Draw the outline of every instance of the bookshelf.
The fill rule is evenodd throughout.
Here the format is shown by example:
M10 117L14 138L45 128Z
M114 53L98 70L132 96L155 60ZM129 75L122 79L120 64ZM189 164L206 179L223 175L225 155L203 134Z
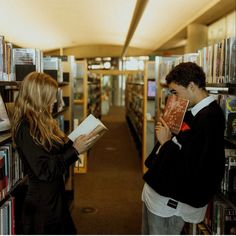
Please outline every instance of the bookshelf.
M21 234L21 212L22 203L27 186L27 176L23 176L22 165L15 149L11 148L12 149L9 160L14 161L14 164L8 164L17 169L17 173L11 176L8 176L8 183L7 187L1 194L0 204L2 215L1 213L0 222L2 226L4 223L9 222L8 227L0 227L1 234ZM41 72L43 68L43 59L42 54L40 51L32 49L16 49L12 48L11 51L12 58L17 55L22 57L26 56L30 61L24 61L26 64L14 60L9 62L8 58L1 55L1 60L4 60L4 64L12 63L13 70L4 71L0 71L0 91L6 105L10 110L8 110L9 116L14 105L14 100L18 92L18 88L24 76L32 71L36 71ZM64 57L62 58L58 58L58 68L47 68L46 66L45 72L52 76L58 83L59 90L58 91L58 101L55 105L53 111L53 117L58 120L60 128L67 134L72 131L72 101L71 97L72 93L72 77L71 77L73 66L73 57ZM73 168L70 168L65 176L65 187L66 189L70 196L73 196ZM0 133L0 149L3 150L8 145L12 145L11 132ZM14 170L8 170L8 173L13 173ZM71 201L70 197L67 199Z
M11 133L10 131L5 131L0 133L0 151L1 163L0 170L1 174L0 181L0 209L1 213L0 220L1 225L0 230L1 235L11 234L15 234L20 232L19 219L19 206L16 202L16 192L26 183L27 177L23 175L22 165L16 150L13 149ZM2 96L3 100L5 104L10 102L9 98L12 96L4 96L11 92L11 90L6 90L4 86L14 86L17 84L13 82L4 82L0 81L0 92ZM4 222L8 222L8 224L4 224Z
M96 118L101 118L101 99L102 95L101 86L101 78L100 74L95 73L88 70L87 60L76 60L77 68L77 73L76 77L74 81L74 121L75 127L83 121L83 119L89 115L89 114L93 114ZM74 173L82 174L87 173L88 169L88 161L89 151L80 155L80 161L81 162L77 161L74 169Z
M6 132L0 133L0 155L3 159L4 162L2 162L4 169L1 170L1 174L0 209L1 213L0 222L1 225L0 230L1 235L14 234L21 234L21 208L24 195L24 190L27 186L27 176L24 176L22 164L17 152L13 147L12 141L11 132ZM0 55L0 92L8 111L8 115L10 119L14 108L14 99L18 92L18 88L25 75L33 71L38 71L39 73L42 69L40 62L42 58L42 52L37 49L29 48L13 48L13 44L4 40L4 36L0 36L0 48L2 48Z
M230 120L230 115L236 114L236 82L235 84L236 79L235 48L236 40L235 36L226 39L222 39L207 47L212 47L214 56L210 62L205 59L206 53L203 51L207 49L205 48L199 50L200 56L204 53L203 60L200 60L200 64L203 68L206 74L209 70L209 67L213 67L212 72L212 76L207 76L208 82L206 89L210 92L209 93L215 96L225 115L226 122L225 137L225 154L226 158L225 169L225 173L221 187L212 204L212 211L206 224L205 225L210 229L213 234L229 234L228 227L229 224L236 226L236 190L234 187L236 175L234 161L236 161L236 136L233 130L229 131L229 127L233 125ZM209 225L209 221L214 223ZM220 212L217 218L217 212Z
M155 61L146 61L145 66L144 74L143 99L143 127L142 148L142 167L143 173L146 172L146 167L144 163L147 157L150 153L155 144L155 115L156 93L155 65Z
M64 133L69 134L73 129L73 86L74 66L75 60L74 56L65 56L60 58L62 58L61 64L61 68L63 80L59 83L59 85L63 92L63 98L65 102L66 109L63 111L64 121ZM67 196L68 195L72 196L72 201L74 193L73 195L74 188L73 183L74 185L74 175L73 166L69 166L68 172L65 179L65 188L67 192Z
M43 63L44 73L48 74L58 82L58 90L57 101L54 107L53 112L53 116L58 122L60 129L68 135L72 131L73 127L72 110L73 103L72 96L72 87L74 71L74 60L75 62L74 56L58 56L52 57L48 56L43 58ZM74 167L70 166L67 171L65 175L65 187L67 194L73 196L73 168Z
M92 72L88 71L88 114L92 114L97 118L101 118L101 104L102 92L101 79L102 81L100 74L94 73L90 73Z
M86 118L89 113L88 112L88 78L87 61L85 60L76 60L75 63L75 73L73 81L73 122L74 128L75 128ZM87 173L87 162L88 152L87 152L80 155L80 163L78 160L75 164L74 169L74 173L77 174L82 174Z
M125 100L126 118L136 144L139 155L141 158L141 162L144 163L144 156L146 153L146 127L147 119L146 121L147 101L147 73L148 67L146 63L144 66L144 70L138 70L131 72L133 73L127 71L126 83L125 96ZM144 169L143 165L141 169Z

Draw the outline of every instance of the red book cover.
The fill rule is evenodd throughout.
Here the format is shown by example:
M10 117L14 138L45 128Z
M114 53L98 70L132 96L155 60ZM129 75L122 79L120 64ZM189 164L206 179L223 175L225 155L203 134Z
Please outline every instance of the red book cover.
M170 129L171 132L175 134L178 134L181 128L184 116L188 106L189 101L185 99L179 97L175 95L170 95L167 100L164 110L163 117L162 117L167 124Z

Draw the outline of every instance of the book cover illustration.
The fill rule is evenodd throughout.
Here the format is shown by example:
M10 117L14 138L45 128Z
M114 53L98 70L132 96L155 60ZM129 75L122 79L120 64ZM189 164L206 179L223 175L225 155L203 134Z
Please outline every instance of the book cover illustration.
M91 114L89 116L84 119L76 129L70 133L68 137L73 141L79 136L84 134L88 134L92 140L90 147L99 139L103 136L103 135L108 129L100 120L96 118Z
M32 48L14 48L13 50L13 54L14 64L17 65L35 65L36 63L36 50Z
M189 102L188 100L181 98L175 95L170 95L167 100L164 111L163 116L164 117L162 117L167 124L170 129L171 132L175 134L178 134L181 128L181 127L185 113L187 109Z
M231 37L230 40L230 50L229 67L229 83L236 84L236 37Z
M1 93L0 95L0 132L2 131L6 131L10 129L10 122L6 109L5 105L2 98Z
M232 138L236 138L236 112L232 113L229 113L228 117L227 126L227 137Z

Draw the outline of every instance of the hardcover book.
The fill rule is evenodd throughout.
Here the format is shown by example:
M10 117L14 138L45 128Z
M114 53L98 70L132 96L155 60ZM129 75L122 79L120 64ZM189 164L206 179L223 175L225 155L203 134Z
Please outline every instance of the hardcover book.
M228 114L227 129L227 137L232 138L236 138L236 112L232 113L230 113Z
M103 135L108 129L100 120L96 118L91 114L81 122L79 126L73 131L72 131L68 137L73 141L79 136L84 134L88 134L90 137L92 141L90 147L99 139L103 136Z
M231 37L230 40L230 50L229 67L229 83L236 84L236 37Z
M5 105L2 98L1 93L0 96L0 132L9 130L10 128L10 122L7 112Z
M181 128L184 116L188 106L189 102L188 100L181 98L175 95L170 95L167 100L164 111L163 116L164 117L162 117L167 124L170 129L171 132L175 134L178 134Z

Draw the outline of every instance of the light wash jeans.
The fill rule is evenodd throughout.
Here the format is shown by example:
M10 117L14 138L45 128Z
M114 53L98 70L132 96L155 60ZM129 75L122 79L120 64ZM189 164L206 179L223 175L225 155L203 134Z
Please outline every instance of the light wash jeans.
M177 216L167 217L161 217L154 214L149 211L146 206L144 202L143 204L142 215L142 234L145 235L180 235L185 223L183 219L182 218Z

